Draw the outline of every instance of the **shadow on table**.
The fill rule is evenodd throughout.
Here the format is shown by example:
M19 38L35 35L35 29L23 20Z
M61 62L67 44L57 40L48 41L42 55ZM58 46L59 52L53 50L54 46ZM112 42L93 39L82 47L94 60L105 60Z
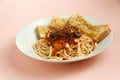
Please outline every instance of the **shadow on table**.
M78 73L80 74L85 71L95 66L93 65L96 65L97 61L98 58L99 60L99 56L94 57L89 59L77 62L71 63L52 63L44 62L36 60L33 59L26 56L19 51L16 46L14 41L12 40L6 45L9 45L10 50L9 48L8 61L9 65L14 69L21 74L23 74L29 76L40 78L42 79L43 77L43 79L48 78L46 79L50 78L48 79L58 78L71 75L72 74Z

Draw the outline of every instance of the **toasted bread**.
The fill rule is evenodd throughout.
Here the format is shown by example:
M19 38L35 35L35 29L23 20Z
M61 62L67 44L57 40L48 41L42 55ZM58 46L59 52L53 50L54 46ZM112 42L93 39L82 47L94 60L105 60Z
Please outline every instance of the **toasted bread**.
M109 27L109 25L95 25L96 30L94 30L98 33L96 35L92 37L96 42L99 42L103 40L111 31Z
M73 15L69 18L68 23L69 21L69 26L74 26L78 27L81 31L82 33L86 34L91 37L94 41L99 42L105 38L110 32L110 30L109 25L95 25L91 24L81 16L77 14Z
M67 18L63 18L55 16L52 18L52 20L50 24L49 28L63 28L67 23L68 19Z
M48 27L46 26L37 26L36 31L38 39L39 39L43 37L45 37L46 33L47 31L48 33Z
M103 40L111 31L109 27L109 25L94 25L90 23L81 16L77 14L73 15L67 19L68 18L62 18L54 16L52 19L51 23L50 23L49 27L43 26L39 26L36 28L36 32L39 40L41 37L45 37L46 33L46 31L47 33L49 29L58 28L63 28L67 25L68 26L74 26L79 28L83 34L85 34L91 37L94 41L99 42Z
M69 26L76 26L77 27L84 24L83 21L82 17L77 14L73 14L75 15L70 16L69 20L68 18Z

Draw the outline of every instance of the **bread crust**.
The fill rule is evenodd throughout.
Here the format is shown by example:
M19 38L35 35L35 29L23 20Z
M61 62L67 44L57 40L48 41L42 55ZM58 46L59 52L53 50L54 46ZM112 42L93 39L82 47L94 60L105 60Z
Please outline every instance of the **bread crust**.
M38 39L42 38L40 37L45 37L45 33L50 29L57 28L62 28L66 26L67 23L67 26L74 26L79 28L83 34L85 34L91 37L94 41L99 42L103 40L111 31L108 24L104 25L94 25L90 23L81 16L79 14L75 14L73 15L68 18L63 18L54 16L51 21L50 25L48 27L44 26L37 26L36 31Z
M69 25L71 26L75 26L79 28L80 28L81 32L88 35L89 36L95 41L98 42L102 41L111 31L108 24L104 25L94 25L90 23L81 16L77 14L73 15L69 18Z
M99 42L103 40L111 31L108 25L103 25L99 26L100 28L99 29L99 33L95 36L92 38L97 42Z
M46 26L37 26L37 29L36 27L35 31L37 34L38 39L43 38L41 37L45 37L46 33L47 31L48 33L48 27Z

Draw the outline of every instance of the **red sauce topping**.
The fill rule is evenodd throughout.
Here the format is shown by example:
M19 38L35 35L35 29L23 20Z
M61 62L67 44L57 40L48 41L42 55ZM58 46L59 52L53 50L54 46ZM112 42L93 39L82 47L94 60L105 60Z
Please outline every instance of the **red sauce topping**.
M74 27L66 27L62 29L56 28L57 29L52 29L51 31L47 33L46 38L50 43L53 47L54 48L52 54L53 55L54 55L57 53L55 52L65 48L65 44L68 43L70 45L74 44L75 42L74 43L74 38L78 38L82 35L81 34L80 30L76 27L72 26Z

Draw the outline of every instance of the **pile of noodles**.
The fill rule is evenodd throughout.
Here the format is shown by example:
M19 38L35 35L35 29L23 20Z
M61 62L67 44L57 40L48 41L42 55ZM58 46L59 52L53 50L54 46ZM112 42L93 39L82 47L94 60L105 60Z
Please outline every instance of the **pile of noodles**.
M45 58L52 59L62 60L66 60L70 59L74 57L82 56L90 53L95 49L97 43L92 40L93 39L88 36L84 34L82 34L82 36L78 38L74 39L75 43L71 45L70 45L67 43L65 43L65 48L58 51L57 51L55 55L52 55L53 48L52 45L50 45L48 44L46 39L44 38L42 38L35 43L33 45L33 49L34 49L36 53Z

